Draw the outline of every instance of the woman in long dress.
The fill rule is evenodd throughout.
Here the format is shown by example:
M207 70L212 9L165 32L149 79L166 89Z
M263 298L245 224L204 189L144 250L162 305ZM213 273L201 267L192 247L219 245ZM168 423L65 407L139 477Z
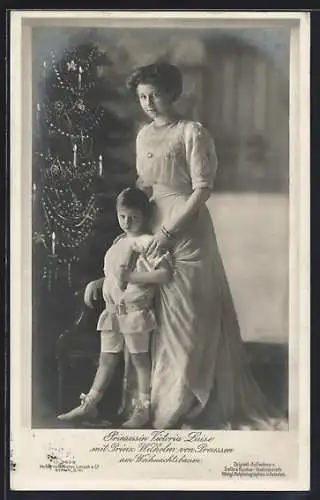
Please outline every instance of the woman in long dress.
M269 422L272 411L264 396L252 377L246 360L236 313L220 255L211 217L205 204L212 192L218 164L213 139L205 128L197 122L182 119L174 112L174 103L182 91L182 77L177 67L163 62L138 68L128 79L128 86L136 95L143 110L152 121L139 131L136 142L137 170L139 186L151 191L156 210L153 226L154 236L149 252L163 248L171 248L175 265L174 276L170 283L161 288L157 305L159 330L153 335L151 401L154 428L170 428L192 419L200 425L205 414L206 426L215 427L251 421L257 428L257 422Z

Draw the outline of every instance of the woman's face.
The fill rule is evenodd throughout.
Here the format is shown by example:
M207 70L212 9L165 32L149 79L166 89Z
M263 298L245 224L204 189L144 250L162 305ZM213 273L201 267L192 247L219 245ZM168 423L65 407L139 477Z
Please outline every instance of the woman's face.
M139 84L137 87L137 93L141 106L143 110L149 117L153 119L159 116L165 116L169 114L172 107L172 103L169 95L165 93L158 88L151 84Z

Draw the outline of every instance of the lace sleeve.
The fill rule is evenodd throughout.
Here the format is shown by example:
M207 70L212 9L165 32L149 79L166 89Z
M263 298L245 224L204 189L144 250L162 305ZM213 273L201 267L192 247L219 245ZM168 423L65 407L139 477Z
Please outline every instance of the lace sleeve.
M217 159L214 141L208 131L198 122L190 122L186 128L185 141L186 139L186 153L187 161L189 166L193 189L206 187L212 189L217 168Z

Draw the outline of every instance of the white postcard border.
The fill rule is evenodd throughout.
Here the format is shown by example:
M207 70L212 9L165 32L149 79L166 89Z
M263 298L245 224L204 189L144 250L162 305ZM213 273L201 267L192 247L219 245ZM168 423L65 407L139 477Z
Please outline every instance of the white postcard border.
M62 489L81 490L133 489L200 490L309 490L310 460L310 434L309 430L310 410L310 332L309 315L310 293L309 235L310 203L309 198L310 176L309 160L310 156L310 102L309 91L310 69L309 55L310 39L310 18L307 12L169 12L61 11L11 11L11 182L10 186L11 208L11 317L10 321L11 349L11 414L10 419L12 448L16 469L11 474L11 488L21 490L58 490ZM188 467L182 478L170 479L164 471L162 479L153 477L143 464L139 465L142 473L140 479L125 479L127 466L123 464L121 482L101 478L93 471L75 475L71 472L57 473L48 470L39 474L39 466L42 458L51 446L69 448L79 453L77 442L86 442L89 433L95 442L102 439L107 431L59 430L40 430L31 428L31 302L30 298L31 270L31 80L31 26L49 24L88 25L92 26L111 25L115 27L134 22L137 27L148 21L157 22L157 26L170 22L178 24L183 17L184 27L195 22L214 27L258 27L291 25L290 110L290 325L289 348L289 393L290 423L289 431L256 433L251 443L254 449L277 449L281 456L280 441L296 454L298 465L296 476L291 480L209 480L199 475L191 481ZM207 432L216 435L222 447L236 442L240 447L252 437L252 432L242 431Z

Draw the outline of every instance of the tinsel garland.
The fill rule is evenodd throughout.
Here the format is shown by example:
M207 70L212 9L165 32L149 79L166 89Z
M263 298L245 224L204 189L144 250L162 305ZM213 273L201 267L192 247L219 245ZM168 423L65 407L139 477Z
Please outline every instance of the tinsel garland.
M65 183L66 180L77 179L85 182L84 183L81 189L85 192L87 192L95 176L99 175L99 163L92 161L84 161L78 162L75 169L73 162L60 159L58 155L54 157L51 153L43 154L45 153L39 153L39 157L45 161L45 164L41 171L44 182L61 182Z
M48 288L52 289L52 280L56 280L62 274L66 274L60 268L66 265L68 286L72 285L71 266L79 261L78 251L92 232L93 226L101 210L96 205L96 196L91 190L93 179L102 175L102 155L95 161L87 159L88 151L92 153L92 148L85 152L86 141L92 140L92 134L100 125L105 113L102 105L92 106L87 99L87 93L97 85L97 79L92 76L101 54L96 47L91 47L85 59L78 57L77 50L71 51L67 50L59 65L54 51L50 52L52 69L49 75L48 60L43 61L43 74L46 94L41 105L37 105L37 121L39 130L40 119L46 127L48 136L63 136L70 139L70 147L73 152L73 161L66 160L57 154L52 154L50 150L46 153L38 153L39 157L41 195L38 201L42 211L44 223L44 234L36 233L35 240L42 243L49 253L42 275L48 282ZM34 183L34 199L36 199L37 187ZM50 82L51 98L48 86Z

